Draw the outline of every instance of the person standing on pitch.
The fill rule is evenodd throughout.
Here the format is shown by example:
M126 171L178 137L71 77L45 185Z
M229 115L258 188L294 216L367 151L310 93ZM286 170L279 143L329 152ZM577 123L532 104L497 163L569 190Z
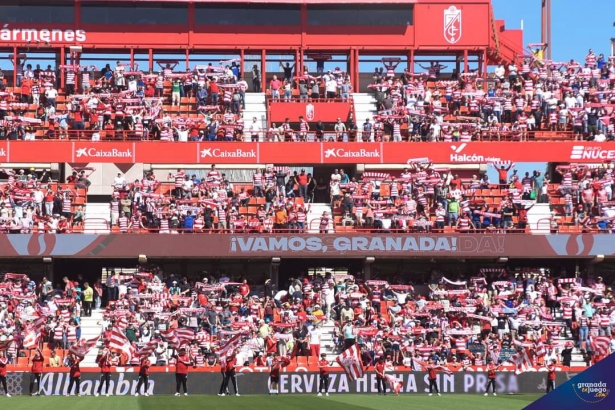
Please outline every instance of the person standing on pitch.
M423 365L424 370L428 372L428 376L429 386L430 391L429 396L433 396L433 389L441 397L437 384L437 370L443 370L448 373L450 372L444 367L435 364L434 359L430 358L427 365Z
M76 395L81 396L80 388L81 378L80 363L82 360L81 358L73 354L69 354L69 362L70 372L69 374L70 380L66 396L72 395L73 385L76 385Z
M105 388L106 396L110 396L110 386L111 362L110 351L106 348L102 349L104 350L99 351L97 358L97 362L101 370L100 382L99 387L95 395L97 398L102 392L103 384L105 384Z
M378 394L379 396L382 392L386 396L386 378L385 374L386 370L385 359L382 355L378 360L374 367L376 375Z
M326 354L322 352L321 358L318 362L318 366L320 374L319 375L319 387L318 396L322 396L322 391L324 390L326 396L329 396L328 390L329 380L329 369L330 363L326 359Z
M37 348L35 355L32 359L32 363L30 380L29 391L31 396L38 395L40 394L40 387L41 378L43 371L43 364L44 360L41 349ZM38 391L34 392L34 385L36 381Z
M270 396L274 391L279 396L279 381L281 368L282 368L290 364L290 359L286 357L279 357L277 352L273 354L270 366L270 387L269 392Z
M187 382L189 368L192 364L192 362L184 347L179 348L179 354L174 355L176 362L176 391L175 396L180 396L180 387L183 387L184 395L186 396L188 395Z
M241 396L238 392L236 377L236 371L235 367L237 364L236 351L231 351L224 360L222 364L223 375L223 379L218 396L225 396L228 389L229 381L231 381L233 385L234 391L236 396Z
M499 367L494 364L492 359L490 358L486 361L488 362L487 366L488 376L487 374L488 381L486 389L484 396L488 396L489 387L492 387L492 391L494 396L497 396L496 390L496 386L495 382L496 378L496 372Z
M0 350L0 383L2 386L4 390L6 397L11 397L11 396L8 391L7 386L6 375L7 377L7 369L6 367L8 363L8 359L5 354L4 350Z
M549 365L546 366L548 373L547 378L547 382L546 393L550 393L549 392L554 390L555 389L554 382L555 384L556 372L556 360L552 359Z
M136 390L135 396L139 396L141 387L143 384L145 385L144 390L144 396L148 396L149 378L149 371L151 363L147 357L142 357L140 363L139 378Z

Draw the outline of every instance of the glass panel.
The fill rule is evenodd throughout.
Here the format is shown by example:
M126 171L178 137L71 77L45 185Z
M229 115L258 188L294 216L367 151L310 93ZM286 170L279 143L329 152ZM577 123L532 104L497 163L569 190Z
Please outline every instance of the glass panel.
M301 15L299 6L278 4L272 5L246 4L238 5L218 3L204 5L196 5L195 12L195 25L242 25L246 26L271 25L301 25Z
M47 6L32 6L2 5L0 8L0 13L3 23L74 23L74 7L61 5Z
M82 5L81 20L82 24L110 24L127 25L131 24L138 25L188 25L188 10L187 5L180 5L171 7L168 4L163 7L148 6L150 7L126 5L100 6Z
M402 26L413 24L413 9L412 5L400 5L382 4L380 5L361 5L360 7L355 5L326 5L308 6L308 25L315 26Z

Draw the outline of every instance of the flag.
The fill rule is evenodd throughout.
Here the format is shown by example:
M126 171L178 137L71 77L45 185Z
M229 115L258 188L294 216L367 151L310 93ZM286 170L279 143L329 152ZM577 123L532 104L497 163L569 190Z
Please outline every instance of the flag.
M116 320L114 327L121 331L123 331L127 328L128 322L128 320L124 315Z
M179 329L175 329L175 335L181 344L179 345L188 344L194 340L195 336L195 335L194 331L190 328L177 328Z
M231 352L241 345L241 335L240 333L235 335L230 339L222 346L219 347L216 351L216 352L221 358L226 356L229 352Z
M169 330L161 331L160 333L161 337L167 342L168 346L169 347L176 350L180 348L180 342L176 334L175 333L174 329L167 329Z
M109 348L119 350L123 352L128 356L127 361L131 360L134 353L134 349L131 344L122 331L114 327L112 330L109 344Z
M590 337L590 346L592 351L596 352L600 356L609 354L609 350L610 338L603 336L601 337Z
M94 338L87 340L83 338L76 343L69 349L70 353L82 358L86 356L89 351L94 347L95 347L100 337L100 334Z
M362 362L357 344L355 344L339 355L336 359L337 363L343 368L347 376L353 381L363 376L364 372L364 367Z
M23 347L23 348L27 349L31 349L36 347L38 346L38 342L40 338L40 333L37 333L35 330L31 329L27 329L24 334Z
M527 371L532 365L531 361L527 353L526 349L521 348L508 360L515 365L515 373L518 375L522 373Z
M385 377L389 385L390 389L396 393L398 395L400 394L399 393L403 387L403 382L399 379L398 379L391 375L385 375Z
M141 347L141 348L137 350L137 353L136 353L139 358L148 357L153 353L156 347L157 343L156 341L151 341L146 343L147 344Z

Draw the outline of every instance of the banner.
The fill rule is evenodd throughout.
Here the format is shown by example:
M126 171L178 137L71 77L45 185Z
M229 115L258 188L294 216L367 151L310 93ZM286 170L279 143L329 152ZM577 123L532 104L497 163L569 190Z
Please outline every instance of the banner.
M188 164L242 164L249 165L277 163L282 159L285 165L336 164L408 164L421 157L437 164L484 164L502 160L521 162L557 162L598 163L615 160L615 147L608 143L576 142L555 142L527 143L511 142L425 143L421 142L413 143L382 142L376 143L348 142L295 142L291 143L261 142L214 142L106 141L102 142L80 141L47 141L0 141L0 162L15 163L66 162L74 164L105 163ZM530 145L537 149L527 149ZM285 152L280 154L282 146ZM46 153L42 158L40 152Z
M130 258L140 254L156 257L196 257L235 258L308 257L313 258L366 257L406 258L412 255L423 258L464 257L569 258L592 257L598 255L615 256L611 235L579 234L539 235L523 234L396 234L378 235L356 233L350 234L340 233L323 235L313 234L271 234L249 235L215 234L215 238L207 234L162 235L156 234L82 234L66 235L44 234L12 234L0 235L0 257L43 257L47 256L80 257L123 257ZM506 309L512 313L515 309Z
M499 394L543 393L547 372L536 372L516 375L512 372L498 372L496 376L496 387ZM488 375L484 372L455 372L449 375L438 372L437 383L442 393L459 393L480 394L484 393ZM367 373L353 381L342 372L331 372L329 390L330 394L377 393L376 374L372 372ZM279 386L280 394L317 393L319 377L318 372L303 372L299 370L292 373L285 372L281 373ZM188 379L188 389L192 394L216 395L223 378L218 373L206 372L190 372ZM244 394L268 394L268 368L264 368L264 373L250 372L242 372L240 367L237 379L240 392ZM402 382L401 394L428 393L427 372L394 372L389 374ZM175 393L176 382L173 367L167 372L150 373L148 393L158 395L171 395ZM40 389L42 395L64 395L68 389L69 380L68 373L51 372L43 374ZM139 372L111 373L110 391L114 395L135 395ZM14 372L7 375L7 385L10 395L26 395L29 390L29 373ZM98 389L100 372L81 372L81 394L92 395ZM557 376L557 384L565 382L569 374L560 372Z

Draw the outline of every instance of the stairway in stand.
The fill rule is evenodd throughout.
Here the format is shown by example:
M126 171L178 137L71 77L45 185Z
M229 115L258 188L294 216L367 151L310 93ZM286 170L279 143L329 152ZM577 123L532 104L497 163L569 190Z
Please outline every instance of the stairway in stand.
M245 108L242 113L242 117L246 128L253 122L255 116L262 132L266 132L268 130L267 111L266 98L265 93L245 93ZM244 137L244 141L251 141L251 136L247 131ZM261 141L263 141L265 137L261 137Z
M91 317L81 317L81 338L88 340L102 333L102 326L98 323L102 322L104 310L102 309L94 310L93 308ZM95 360L97 354L98 348L102 347L102 341L99 341L96 347L92 349L85 357L82 363L82 367L96 367L97 365Z
M310 211L307 216L307 225L306 230L310 233L319 233L320 219L324 211L328 212L330 219L328 227L328 233L334 233L334 226L330 203L313 203L308 206L310 206Z
M363 125L368 118L373 125L373 118L377 113L378 109L377 108L376 100L373 93L353 93L352 96L354 105L355 113L355 121L358 128L361 132L363 129Z
M110 233L110 203L88 203L85 208L84 233L94 234L95 233Z

